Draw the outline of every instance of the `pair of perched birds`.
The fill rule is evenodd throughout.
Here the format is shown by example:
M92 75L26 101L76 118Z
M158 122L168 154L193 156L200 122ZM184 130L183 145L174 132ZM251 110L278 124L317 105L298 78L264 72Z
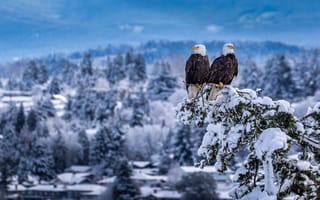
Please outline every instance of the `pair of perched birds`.
M189 99L195 99L197 96L204 83L212 87L209 95L207 100L214 100L218 91L225 85L230 85L234 77L238 75L238 63L236 57L234 53L234 45L231 43L227 43L223 45L222 55L215 59L210 67L208 56L206 54L206 49L205 45L201 44L194 45L192 48L193 53L191 54L186 63L185 70L186 75L185 77L186 87Z

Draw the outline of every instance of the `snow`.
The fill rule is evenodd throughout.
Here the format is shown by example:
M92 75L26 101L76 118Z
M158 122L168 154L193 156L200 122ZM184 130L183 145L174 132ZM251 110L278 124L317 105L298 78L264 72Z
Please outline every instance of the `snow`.
M133 170L133 176L132 174L131 178L137 180L154 181L162 181L166 182L167 180L167 176L157 175L151 175L143 173L143 171L137 170Z
M8 191L14 192L15 191L22 191L26 190L26 187L22 185L18 184L14 184L13 186L12 184L8 186Z
M177 191L173 190L164 190L160 188L154 187L152 187L144 186L140 188L141 194L142 197L146 197L151 196L156 197L158 199L181 199L182 195L182 194Z
M276 196L270 196L265 192L260 191L260 189L258 188L254 188L253 191L244 197L243 200L275 200L277 199Z
M151 163L148 161L132 161L133 166L136 167L140 168L144 168L148 167Z
M99 195L106 189L104 186L102 186L94 184L80 184L76 185L38 185L31 187L25 190L40 191L61 192L66 191L75 191L84 192L88 192L92 194Z
M310 162L301 160L298 160L297 164L296 164L299 170L301 170L305 171L310 170L311 166Z
M93 128L91 129L86 129L86 133L89 138L91 138L98 132L98 128Z
M206 166L202 168L191 166L181 166L181 168L184 172L189 173L201 172L210 173L216 173L218 172L216 168L213 166Z
M83 173L88 172L92 169L91 168L90 166L82 165L74 165L70 167L65 170L66 172L79 173Z
M201 156L206 157L208 160L210 157L210 153L208 153L208 149L210 149L213 144L216 143L217 140L221 140L223 138L223 134L224 132L222 123L219 123L215 124L209 124L207 128L207 131L203 138L202 143L198 150L198 155Z
M155 192L151 195L157 198L158 199L181 199L182 195L182 194L176 191L166 190L162 190Z
M68 101L68 100L65 96L58 94L53 94L52 97L54 99L59 100L66 104Z
M89 173L63 173L58 175L57 174L58 179L63 183L68 184L77 184L81 183L87 179L87 178L93 174Z
M114 177L108 177L98 181L97 183L100 185L107 185L115 182L116 178L116 176L112 176Z
M254 146L255 148L256 154L259 159L263 160L263 166L265 177L264 176L265 184L265 190L268 195L272 196L276 194L276 189L274 183L274 176L273 169L272 160L271 156L273 152L279 149L285 149L288 147L287 144L287 135L279 128L270 128L268 129L267 129L262 132ZM265 198L264 197L261 199L268 199L267 197Z
M264 130L259 137L258 141L256 142L255 146L256 154L261 160L264 154L271 155L275 150L282 149L286 149L287 147L287 135L279 128L271 128Z

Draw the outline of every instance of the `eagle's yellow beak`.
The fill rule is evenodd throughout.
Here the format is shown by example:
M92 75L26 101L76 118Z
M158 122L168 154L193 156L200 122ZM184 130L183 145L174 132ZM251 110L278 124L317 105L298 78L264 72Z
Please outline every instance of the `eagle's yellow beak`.
M200 46L193 46L192 49L194 51L200 48L198 47Z
M233 45L229 45L228 48L233 49L234 49L234 46Z

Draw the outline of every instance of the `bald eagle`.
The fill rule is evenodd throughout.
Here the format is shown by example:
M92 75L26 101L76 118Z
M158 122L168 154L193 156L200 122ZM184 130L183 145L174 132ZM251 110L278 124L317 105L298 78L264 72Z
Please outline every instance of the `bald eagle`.
M230 85L234 77L238 75L238 64L237 59L234 53L234 45L231 43L225 43L223 47L223 54L214 60L209 70L207 82L211 85L212 85L210 94L209 95L208 99L213 101L216 97L216 93L225 85Z
M197 94L203 83L205 84L210 65L208 57L206 54L206 49L205 45L199 44L192 46L192 53L188 59L186 63L185 70L185 77L186 87L189 99L194 99L197 95Z

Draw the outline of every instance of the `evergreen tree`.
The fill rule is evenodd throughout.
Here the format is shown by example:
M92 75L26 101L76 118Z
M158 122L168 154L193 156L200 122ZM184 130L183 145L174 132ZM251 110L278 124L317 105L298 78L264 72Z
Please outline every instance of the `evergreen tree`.
M10 173L11 169L10 162L11 161L9 157L7 156L5 152L3 152L0 148L0 194L1 196L5 196L6 193L9 185L11 182L11 176L14 175Z
M27 66L23 73L22 80L23 82L22 89L26 90L30 90L33 86L33 85L37 83L38 79L38 76L39 70L37 66L35 61L30 61Z
M81 130L78 134L78 141L82 148L81 159L79 160L79 164L82 165L88 165L89 163L90 144L89 140L86 134L85 130Z
M191 134L191 127L187 125L179 124L176 132L173 139L173 151L172 149L173 154L173 158L181 165L193 165L194 163L192 151Z
M311 81L308 81L307 83L309 88L314 92L318 90L318 85L320 85L320 50L318 49L314 49L312 53L312 57L310 63L311 73L310 71L309 77L312 77Z
M114 84L120 81L121 80L123 80L126 76L124 67L124 63L123 58L121 54L118 54L116 58L114 58L113 62L109 61L108 60L108 65L106 71L105 70L107 80L112 84Z
M148 117L150 110L148 99L146 97L144 91L140 88L138 93L129 97L128 104L128 105L132 106L133 112L132 117L130 121L130 126L134 127L135 126L142 126L148 121Z
M44 122L47 118L54 117L56 113L55 109L53 105L53 104L49 98L45 98L47 99L42 99L38 101L35 109L34 109L36 112L38 120L43 120Z
M64 69L62 73L62 77L63 83L65 83L70 86L76 86L74 85L75 81L75 70L76 66L73 64L69 62L67 62Z
M138 186L133 181L131 178L132 172L127 160L123 158L118 161L119 165L117 172L116 180L113 187L112 191L112 195L114 200L134 200L138 199L138 196L140 193Z
M32 131L36 130L37 126L37 119L38 121L36 111L32 109L33 110L30 110L28 115L27 118L26 122L28 129L28 130L32 132Z
M39 139L35 137L32 143L33 147L32 146L31 159L29 162L32 162L31 169L31 174L39 178L39 182L41 182L41 180L47 181L52 180L53 177L54 179L55 174L54 170L55 170L54 166L54 161L52 152L49 146L43 141L45 140L39 140Z
M38 82L39 84L43 84L47 82L49 78L48 73L48 72L45 65L42 64L39 69L38 76Z
M171 67L169 63L162 62L159 62L155 63L155 68L160 69L158 75L154 78L150 80L148 87L148 93L149 99L154 100L167 100L174 92L176 87L177 88L178 87L177 83L177 79L171 75Z
M32 156L31 151L32 153L32 141L34 138L32 137L32 133L24 126L19 136L19 140L17 148L19 149L19 154L20 158L19 160L17 176L18 176L18 181L20 184L29 180L29 175L31 175L32 163L31 159L33 159Z
M133 63L134 61L134 56L132 52L133 51L130 51L126 53L125 58L125 64L128 65Z
M0 141L0 150L2 153L2 162L4 168L6 168L10 169L10 174L12 175L16 173L20 155L19 156L18 142L19 136L16 132L15 127L15 121L17 117L17 108L14 106L10 106L8 110L1 115L0 131L0 135L2 135L2 139ZM7 169L2 169L5 170Z
M81 75L84 77L85 76L92 76L93 74L92 61L91 54L89 53L85 53L82 60L80 64Z
M23 104L21 102L19 109L19 111L18 111L15 125L15 129L17 133L20 133L25 124L25 117Z
M51 81L48 89L49 93L53 95L54 94L60 94L62 89L60 86L59 80L55 77L51 80Z
M241 80L239 87L242 88L253 88L255 89L263 87L263 82L261 79L262 76L263 78L263 73L261 69L259 69L255 62L253 60L249 60L244 64L244 68L241 72L242 79Z
M128 65L128 70L129 80L133 83L141 82L145 81L147 77L146 74L146 66L144 58L141 54L138 54L135 58L133 63Z
M268 80L268 84L265 85L263 89L263 93L274 98L279 99L288 99L292 98L294 93L295 93L295 85L292 78L292 73L291 69L292 65L292 61L284 55L279 55L267 61L267 63L265 67L266 70L264 80Z
M61 173L66 169L67 165L65 157L67 152L67 148L61 132L56 127L57 134L55 138L53 140L52 149L54 164L54 168L56 173Z
M170 169L174 166L175 162L173 158L174 158L173 149L172 147L174 146L173 142L174 132L171 130L170 130L165 140L161 149L160 155L160 159L159 172L161 174L167 174Z
M106 127L101 127L97 133L96 134L90 146L90 164L97 167L104 174L110 175L114 175L116 169L118 165L117 161L122 158L124 154L122 149L124 144L123 139L123 137L117 129L113 130L115 131L111 131Z
M14 79L10 78L7 83L6 88L8 90L15 90L19 89L19 85L18 81L17 81Z

